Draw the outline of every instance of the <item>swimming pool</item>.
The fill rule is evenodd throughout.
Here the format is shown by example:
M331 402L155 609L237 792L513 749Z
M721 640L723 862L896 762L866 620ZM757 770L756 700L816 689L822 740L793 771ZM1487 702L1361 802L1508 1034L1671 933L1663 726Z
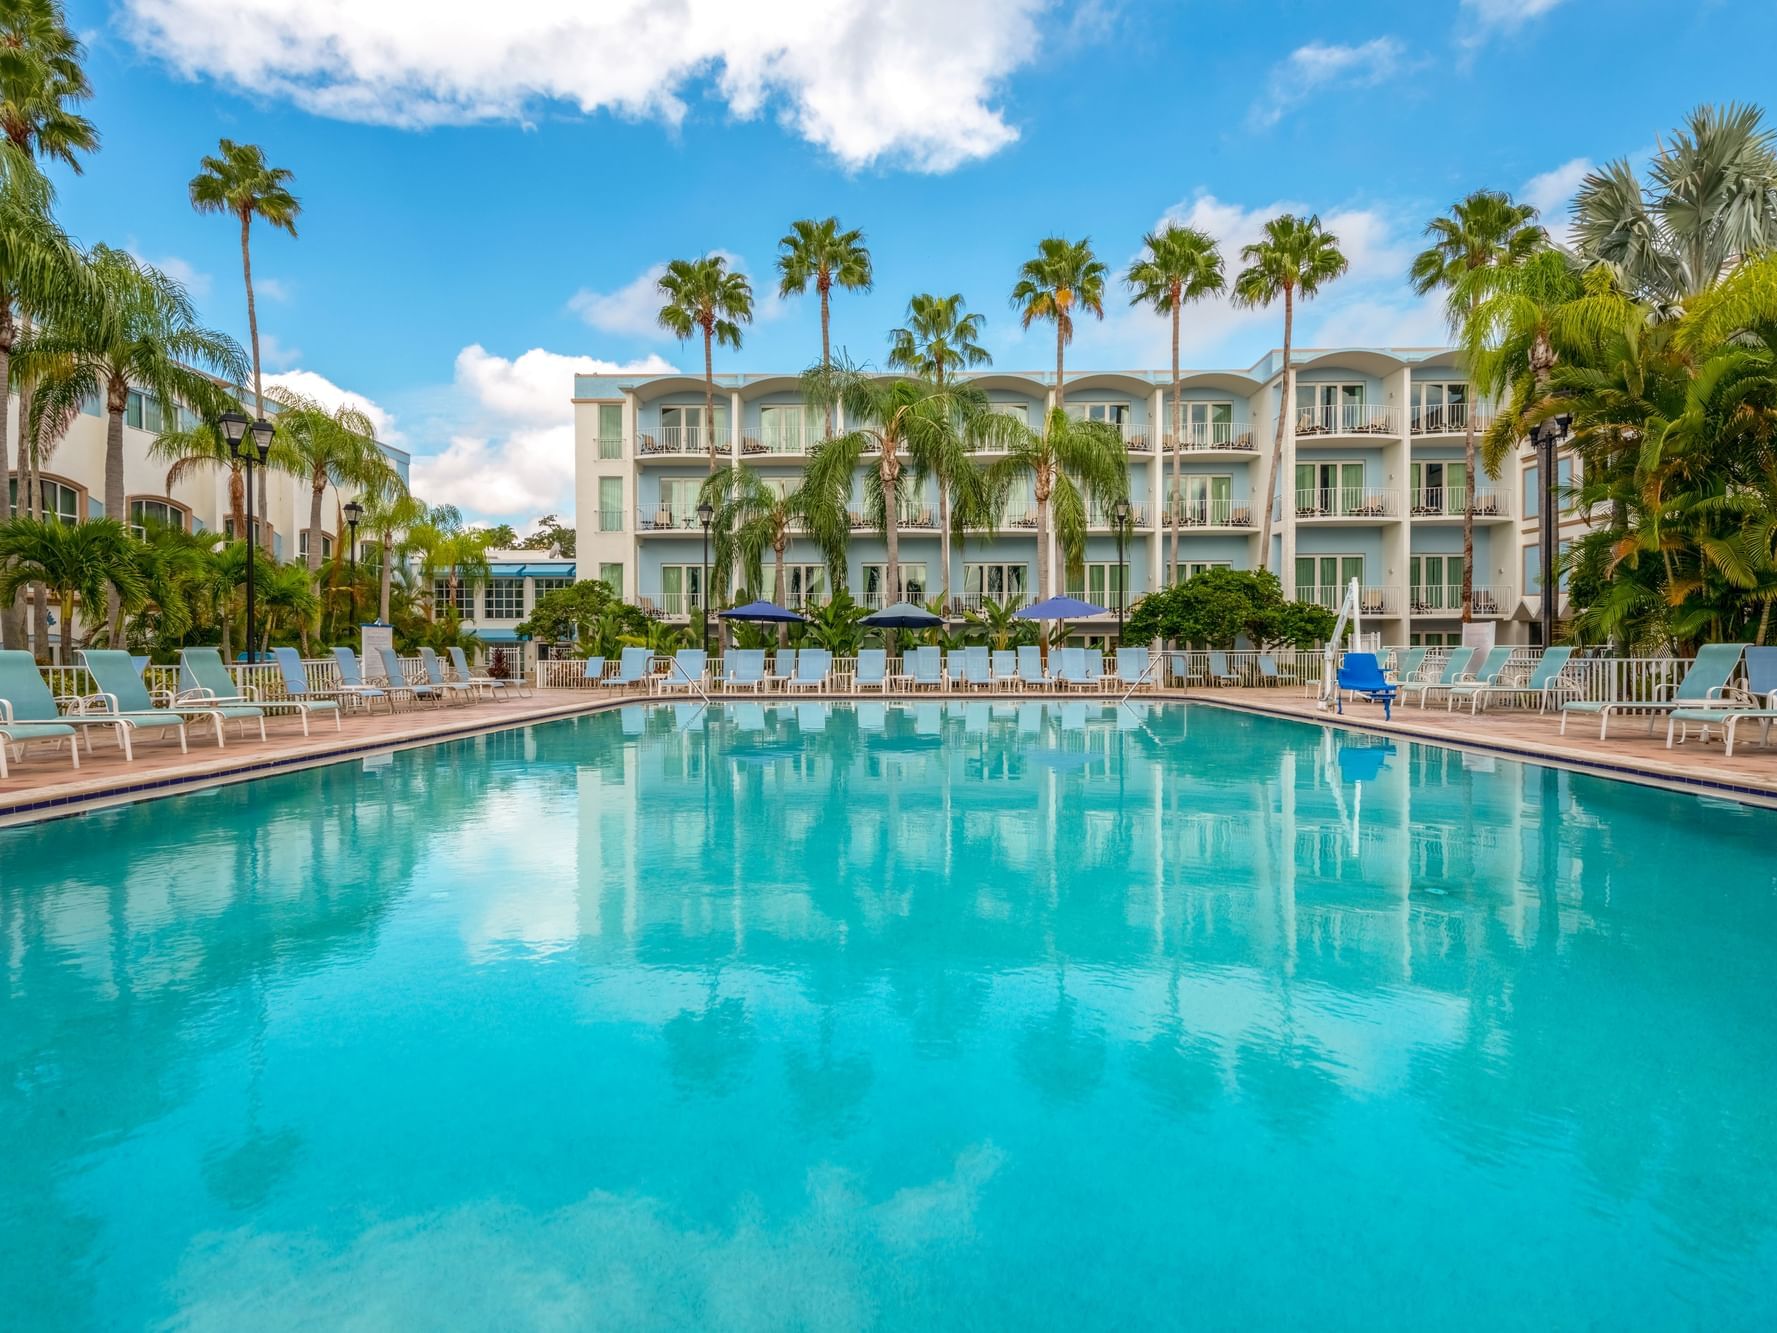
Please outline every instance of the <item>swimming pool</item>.
M1769 1327L1777 1316L1777 813L1570 773L1208 707L974 702L626 709L0 832L0 1145L0 1309L12 1327L816 1326Z

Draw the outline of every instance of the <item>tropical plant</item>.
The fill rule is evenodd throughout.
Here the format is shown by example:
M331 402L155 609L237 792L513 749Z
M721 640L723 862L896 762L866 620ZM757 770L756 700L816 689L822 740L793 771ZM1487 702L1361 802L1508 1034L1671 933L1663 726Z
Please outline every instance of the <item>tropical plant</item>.
M400 558L410 550L406 536L426 519L427 509L423 502L410 494L397 477L392 472L382 485L359 497L365 511L361 521L362 530L373 536L378 554L379 622L392 625L393 588L397 567L405 568Z
M68 24L61 0L6 0L0 7L0 48L6 55L0 66L0 133L22 159L42 158L62 163L77 173L82 170L81 155L96 151L100 139L92 122L74 108L91 97L91 88L80 63L85 49Z
M1053 321L1056 329L1056 369L1055 406L1060 409L1065 403L1064 353L1066 344L1072 340L1076 313L1087 312L1102 320L1104 287L1108 269L1093 253L1088 237L1075 242L1058 237L1048 237L1039 242L1037 255L1024 263L1010 299L1019 312L1022 326L1027 328L1036 320Z
M994 444L1001 454L985 469L989 485L1001 502L1028 477L1035 502L1037 601L1049 597L1049 572L1059 549L1065 572L1078 572L1083 562L1089 502L1104 511L1128 496L1128 457L1118 434L1103 423L1072 419L1059 407L1049 413L1046 430L1039 433L1010 418L998 418Z
M943 387L960 368L991 364L991 356L979 342L984 320L979 314L968 312L961 293L944 296L917 294L909 300L906 325L892 330L888 366ZM985 477L972 458L966 431L959 430L952 438L955 445L934 453L927 461L938 488L938 522L940 538L941 596L946 607L951 603L952 535L960 526L978 525L989 506L983 483Z
M1172 435L1172 470L1166 501L1171 530L1168 583L1177 582L1181 515L1177 512L1180 484L1183 419L1180 349L1181 314L1185 305L1222 291L1225 285L1222 257L1214 238L1202 230L1170 224L1144 238L1144 254L1132 264L1124 279L1132 291L1131 304L1147 304L1171 319Z
M556 557L572 558L576 555L577 545L576 529L563 525L555 514L548 514L539 519L536 530L527 537L513 543L516 549L544 551Z
M638 608L622 602L606 583L596 580L580 580L567 587L551 591L538 598L530 616L516 627L517 634L542 642L560 643L596 640L601 632L608 634L607 644L626 634L634 636L645 633L646 615Z
M806 474L798 485L770 481L743 463L720 468L702 486L700 499L714 508L711 530L714 541L714 583L726 587L737 570L745 584L758 588L763 582L763 559L768 550L774 561L771 601L784 606L788 591L784 559L791 540L801 533L818 547L829 570L843 571L849 534L849 520L844 494L831 485L827 477Z
M1282 214L1265 222L1263 239L1242 248L1243 270L1236 276L1233 287L1234 304L1247 308L1267 307L1280 299L1283 303L1282 377L1275 436L1261 512L1259 569L1269 569L1273 511L1282 467L1286 424L1294 410L1293 324L1295 301L1313 298L1323 286L1347 272L1348 261L1340 250L1337 236L1324 230L1319 218Z
M273 396L281 405L274 444L284 468L305 480L310 490L307 563L311 573L319 571L323 556L323 505L327 487L352 488L355 493L374 492L400 484L387 457L375 441L373 423L361 410L346 403L330 409L316 401L287 389L274 388Z
M1169 640L1208 647L1232 646L1242 637L1261 648L1288 646L1305 650L1325 641L1333 632L1337 616L1323 606L1285 600L1279 578L1270 571L1210 568L1177 585L1146 594L1137 601L1126 620L1124 638L1131 642Z
M1535 222L1536 211L1532 206L1517 204L1504 192L1477 190L1453 205L1448 216L1434 217L1424 231L1431 243L1414 258L1409 277L1414 290L1421 295L1440 289L1447 293L1446 318L1454 336L1459 337L1482 300L1482 286L1471 277L1479 269L1515 266L1546 245L1546 235ZM1474 506L1465 502L1463 516L1463 563L1460 618L1465 622L1472 620L1474 551ZM1471 401L1465 414L1465 474L1472 483L1477 474L1475 406Z
M76 602L82 607L88 635L99 622L91 610L108 602L139 603L145 590L132 536L122 524L106 519L68 525L54 519L17 518L0 526L0 599L10 603L20 589L35 583L42 585L59 604L63 651L76 643L73 633Z
M1003 601L983 596L978 607L967 608L965 615L968 621L993 648L1003 650L1022 643L1036 642L1035 622L1015 618L1020 605L1010 598Z
M485 530L468 526L455 505L438 505L425 510L424 517L408 527L408 542L419 558L420 573L425 589L429 590L442 580L446 589L446 606L455 614L459 590L466 587L472 592L490 578L490 569L486 556L489 546ZM439 620L439 609L429 597L429 620Z
M682 341L700 331L703 340L705 392L703 427L711 473L718 468L714 402L713 345L718 343L738 351L742 344L741 325L753 319L753 296L746 275L728 270L726 257L713 253L699 260L674 260L668 264L657 285L667 302L657 314L660 325Z
M812 646L824 648L840 656L856 655L871 629L862 623L866 612L844 588L838 588L826 603L808 609L804 641Z
M779 295L784 298L805 293L812 282L819 296L822 346L820 365L824 368L832 366L830 339L830 295L834 284L851 291L870 291L873 280L871 257L861 230L841 230L836 216L822 220L804 219L792 223L790 232L780 240L777 267L780 277ZM834 419L829 405L825 432L828 437L833 433Z

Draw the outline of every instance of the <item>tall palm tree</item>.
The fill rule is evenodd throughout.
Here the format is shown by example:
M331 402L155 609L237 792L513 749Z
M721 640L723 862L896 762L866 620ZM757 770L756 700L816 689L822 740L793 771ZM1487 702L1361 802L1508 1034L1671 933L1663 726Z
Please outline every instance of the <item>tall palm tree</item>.
M1119 436L1103 423L1071 419L1060 406L1050 412L1046 428L1039 433L1012 419L1003 417L986 424L994 433L995 447L1005 452L986 469L990 484L1001 497L1029 477L1036 505L1037 601L1049 597L1048 573L1058 548L1066 571L1078 570L1083 559L1089 500L1103 510L1128 495L1128 455Z
M1294 301L1311 299L1323 286L1347 272L1348 261L1339 248L1338 237L1324 229L1317 215L1304 218L1286 213L1266 221L1263 240L1242 248L1243 268L1234 281L1233 292L1235 305L1248 308L1267 307L1281 298L1284 306L1282 355L1283 374L1275 437L1262 513L1260 536L1259 569L1268 569L1274 505L1283 458L1286 424L1294 411L1294 372L1292 360Z
M446 585L448 604L453 611L458 603L458 591L465 586L472 591L487 580L491 571L486 557L490 538L485 530L469 527L455 505L436 505L427 510L423 518L409 528L408 540L420 557L420 570L428 595L428 620L437 621L436 599L428 594L441 577Z
M20 589L34 583L43 585L59 601L63 651L73 644L74 606L78 599L90 622L96 620L92 609L111 601L135 602L142 596L144 587L133 549L135 542L123 524L108 519L67 525L57 520L19 518L0 526L0 598L10 601Z
M323 537L322 516L325 493L329 486L365 491L380 489L392 468L374 439L374 423L360 410L345 404L332 409L292 391L273 389L284 410L279 413L276 445L283 452L286 469L303 478L310 490L307 567L312 574L321 569Z
M361 521L362 530L374 536L379 549L379 622L390 625L393 577L397 556L405 548L407 534L424 521L427 511L425 504L409 493L397 474L391 471L380 485L361 497L365 512Z
M194 425L182 426L175 417L171 428L159 433L149 447L149 458L167 464L166 489L170 495L176 486L195 474L224 469L228 472L228 496L234 532L244 539L247 533L244 474L243 462L238 453L227 442L214 416L199 419Z
M892 330L888 366L925 379L942 389L954 373L963 368L991 364L991 355L979 342L984 322L982 315L968 311L962 293L940 296L924 292L909 299L906 325ZM952 500L977 501L985 499L978 484L983 477L966 447L960 447L931 460L932 473L938 485L942 604L951 605L951 545L953 530ZM953 438L957 446L968 446L967 434L959 431ZM964 502L959 508L965 513L980 506Z
M667 302L658 313L658 323L682 341L701 331L704 351L705 387L704 427L711 474L718 468L714 416L713 345L718 343L738 351L742 344L741 324L752 322L754 298L746 275L729 270L724 256L713 254L697 260L671 260L657 285Z
M1102 320L1104 287L1109 269L1095 257L1088 237L1075 242L1058 237L1047 237L1039 242L1037 255L1024 263L1010 300L1019 312L1022 326L1027 328L1037 319L1054 321L1056 329L1056 408L1065 406L1064 349L1073 337L1075 312L1084 311Z
M736 570L749 587L759 588L763 582L763 558L769 550L774 560L773 602L786 606L785 556L789 543L800 532L814 541L830 571L843 569L850 528L844 494L806 474L795 487L773 483L742 463L721 468L703 484L700 497L714 508L715 566L712 577L718 586L726 586ZM787 626L780 626L779 644L786 642Z
M1453 205L1448 216L1434 217L1424 231L1431 243L1414 258L1409 277L1414 290L1422 295L1441 288L1448 293L1446 316L1454 337L1458 337L1482 299L1478 286L1463 279L1481 268L1511 266L1520 263L1548 242L1532 206L1517 204L1506 193L1479 189ZM1472 621L1474 546L1474 507L1471 496L1477 469L1474 401L1470 401L1465 414L1465 472L1470 490L1470 502L1464 504L1463 529L1462 622ZM1456 298L1459 287L1467 290L1467 300Z
M830 339L830 293L835 284L850 291L870 291L873 281L872 262L861 229L841 230L836 216L822 220L804 219L792 223L790 232L780 240L777 267L780 277L779 296L783 297L805 293L811 281L819 294L822 344L821 367L832 366ZM826 422L826 435L832 435L835 420L829 407Z
M85 49L69 26L61 0L0 0L0 49L6 53L0 64L0 134L27 159L39 157L60 162L78 173L82 170L81 155L96 151L100 139L92 122L73 108L91 97L91 87L80 64Z
M190 202L198 213L226 213L238 219L248 319L256 419L265 417L259 336L250 252L250 229L255 216L295 238L295 222L301 211L300 202L290 189L294 174L287 169L270 167L260 146L221 138L217 155L206 155L188 186ZM267 511L267 476L262 469L260 476L259 509Z
M1143 255L1132 264L1124 280L1132 290L1131 305L1145 303L1171 319L1172 422L1172 473L1167 501L1171 530L1168 583L1178 582L1180 516L1176 511L1180 480L1183 425L1180 359L1180 326L1183 306L1224 290L1225 282L1222 257L1214 237L1199 229L1170 225L1145 237Z

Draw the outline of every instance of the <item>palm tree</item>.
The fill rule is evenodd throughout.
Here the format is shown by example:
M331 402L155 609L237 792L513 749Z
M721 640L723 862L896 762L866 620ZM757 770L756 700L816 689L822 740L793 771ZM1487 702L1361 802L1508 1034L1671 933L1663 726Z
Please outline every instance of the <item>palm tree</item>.
M80 63L85 49L69 27L61 0L5 0L0 5L0 48L6 55L0 66L0 134L23 157L56 160L79 173L82 169L80 155L95 151L100 139L92 122L74 110L73 105L91 98L91 89Z
M1446 314L1453 336L1458 337L1480 302L1479 286L1462 280L1480 268L1514 266L1545 245L1547 237L1536 221L1536 209L1515 203L1507 193L1478 189L1453 205L1449 216L1433 217L1424 230L1431 243L1413 259L1409 277L1415 291L1422 295L1441 288L1450 294ZM1465 502L1463 520L1462 622L1472 621L1474 546L1474 504ZM1465 417L1465 474L1472 492L1476 470L1475 404L1470 401ZM1459 287L1468 289L1468 300L1459 302L1455 295Z
M488 579L490 571L486 556L490 541L485 530L468 527L455 505L438 505L427 510L423 518L409 528L409 541L419 554L422 579L429 591L441 576L446 586L449 609L455 614L459 589L467 586L471 591ZM428 597L429 620L437 621L437 610L434 598Z
M359 498L366 509L360 524L365 532L374 535L380 554L378 578L379 584L379 622L391 625L391 607L394 570L398 553L405 548L405 535L425 520L427 511L424 503L410 494L397 476L391 472L382 485Z
M1102 320L1104 285L1108 270L1095 256L1088 237L1075 243L1055 236L1040 240L1037 255L1023 265L1011 297L1012 305L1019 310L1022 326L1028 328L1035 319L1052 320L1056 327L1056 376L1055 407L1065 406L1064 349L1073 336L1075 311L1085 311Z
M1171 318L1172 416L1172 474L1167 507L1172 519L1168 584L1178 582L1180 515L1174 510L1180 486L1183 423L1180 360L1180 323L1183 306L1225 289L1222 255L1213 237L1199 229L1170 225L1145 237L1145 254L1132 264L1124 280L1132 290L1131 305L1145 303Z
M706 393L703 423L712 475L717 469L712 348L717 343L738 351L742 341L740 324L751 322L753 314L752 290L745 274L729 271L724 256L715 253L698 260L673 260L658 282L658 289L668 302L658 312L658 323L682 341L701 331L703 342Z
M913 296L908 303L906 326L892 330L888 366L927 380L942 389L954 372L962 368L991 364L991 356L978 341L984 324L983 316L968 311L961 293L942 297L927 293ZM947 608L951 602L952 498L966 502L958 507L963 512L978 508L980 472L966 447L958 447L930 461L938 486L942 602ZM966 446L967 440L960 431L954 438L957 445Z
M988 482L1001 497L1029 476L1036 504L1037 601L1049 597L1048 573L1058 546L1067 570L1078 570L1083 559L1089 500L1103 510L1128 494L1128 456L1118 435L1103 423L1071 419L1059 406L1050 412L1046 429L1039 433L1012 419L1001 417L994 424L996 446L1006 451L987 468Z
M262 652L269 648L274 632L298 637L303 653L307 654L309 635L318 623L322 602L312 573L299 562L273 563L261 574L257 593L263 617L260 625L261 641L257 648Z
M361 410L344 404L330 410L318 402L287 390L273 390L284 410L279 413L275 447L282 451L286 468L305 479L310 489L307 566L312 575L320 571L322 560L322 515L325 493L329 485L364 491L380 489L393 469L374 440L374 425Z
M789 543L798 532L807 534L821 551L829 570L843 570L850 528L843 495L805 475L799 485L774 484L746 465L736 464L719 469L701 487L701 499L714 507L715 566L712 577L718 586L726 586L737 569L747 586L758 588L763 584L763 557L770 550L774 561L773 602L786 606L785 557ZM787 626L780 626L779 641L784 644Z
M135 542L123 524L107 519L68 525L54 519L19 518L0 527L0 599L10 601L19 590L34 582L43 585L59 603L62 650L72 647L75 601L88 610L111 601L138 602L145 590L134 549Z
M1313 298L1322 286L1347 272L1348 261L1339 249L1337 236L1324 230L1317 215L1304 218L1287 214L1266 221L1263 240L1243 247L1241 260L1245 266L1235 279L1233 290L1235 305L1248 308L1267 307L1281 297L1284 307L1282 356L1283 374L1275 437L1261 519L1259 569L1269 568L1273 508L1282 467L1286 424L1294 406L1294 372L1291 360L1295 300Z
M168 465L166 488L170 495L176 486L196 473L227 469L230 512L235 533L244 538L247 532L243 462L237 451L230 446L215 419L201 419L191 426L180 426L175 418L172 428L159 433L149 447L149 458Z
M871 257L860 229L841 231L836 216L819 221L804 219L792 223L790 232L780 240L777 266L780 277L779 295L785 298L805 292L812 281L819 295L822 343L821 366L828 369L832 364L830 341L830 293L835 284L852 291L870 291L873 280ZM826 433L829 437L835 428L831 407L826 418Z

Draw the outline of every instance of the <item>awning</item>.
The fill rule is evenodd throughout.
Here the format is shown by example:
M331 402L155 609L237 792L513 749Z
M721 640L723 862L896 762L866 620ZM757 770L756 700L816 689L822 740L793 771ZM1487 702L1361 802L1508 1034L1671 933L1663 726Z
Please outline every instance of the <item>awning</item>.
M517 643L519 639L516 630L511 628L492 628L482 629L478 628L471 631L481 643Z
M565 562L530 562L526 563L497 563L489 565L489 578L574 578L576 571L576 564Z

